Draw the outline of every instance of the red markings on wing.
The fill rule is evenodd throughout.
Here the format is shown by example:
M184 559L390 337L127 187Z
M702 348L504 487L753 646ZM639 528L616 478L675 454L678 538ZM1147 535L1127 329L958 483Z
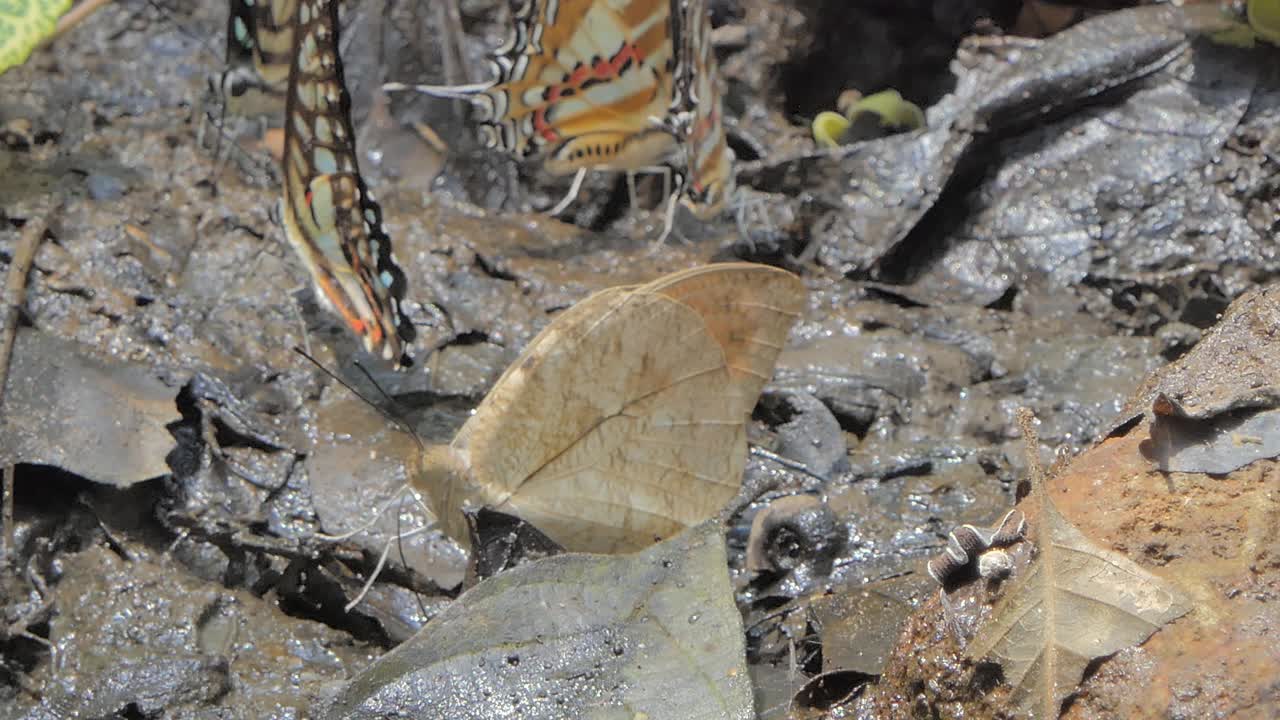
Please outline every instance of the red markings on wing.
M644 59L643 53L636 43L626 43L612 57L599 59L590 64L579 64L568 74L563 82L546 88L545 96L546 104L535 111L533 121L535 132L548 142L557 142L561 136L547 120L547 113L561 99L575 94L594 82L603 82L620 77L624 70L632 64L641 64Z

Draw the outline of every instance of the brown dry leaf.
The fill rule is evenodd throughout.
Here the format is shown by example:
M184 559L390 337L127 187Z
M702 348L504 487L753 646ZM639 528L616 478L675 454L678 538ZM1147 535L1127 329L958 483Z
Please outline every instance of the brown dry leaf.
M510 366L449 446L430 450L417 486L430 495L447 533L465 542L464 508L485 506L526 519L570 551L617 552L641 548L712 516L738 492L746 456L746 421L805 300L803 284L791 273L761 265L728 262L667 275L647 285L608 289L587 298L554 319Z
M1033 718L1057 718L1062 701L1077 687L1088 662L1142 642L1162 626L1190 611L1189 602L1171 586L1120 554L1095 545L1058 513L1049 498L1043 498L1041 511L1034 523L1038 558L1005 593L967 649L970 657L998 659L1013 690L1013 700L1020 713Z

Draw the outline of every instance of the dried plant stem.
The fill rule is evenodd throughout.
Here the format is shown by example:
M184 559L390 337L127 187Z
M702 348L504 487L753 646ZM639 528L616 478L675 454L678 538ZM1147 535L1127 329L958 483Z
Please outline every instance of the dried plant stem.
M102 7L108 4L113 0L84 0L72 8L59 19L54 33L43 45L49 44L61 37Z
M0 490L0 523L4 527L0 535L0 568L8 567L10 550L14 543L14 516L13 479L16 465L7 464L0 470L3 474L2 486Z
M10 264L3 295L3 317L0 321L0 413L5 413L4 396L21 307L25 301L28 274L33 264L36 251L47 229L47 222L42 218L31 218L26 224L15 248ZM13 508L14 458L2 458L0 462L4 472L3 486L0 490L0 519L3 523L3 531L0 535L0 564L7 564L13 543Z

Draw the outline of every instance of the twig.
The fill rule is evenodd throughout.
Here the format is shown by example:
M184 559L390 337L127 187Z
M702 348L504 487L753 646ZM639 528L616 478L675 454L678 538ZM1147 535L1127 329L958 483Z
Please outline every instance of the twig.
M26 224L15 248L10 264L3 295L3 317L0 321L0 415L5 412L4 397L20 311L25 301L27 277L33 264L36 251L47 229L47 221L42 218L31 218ZM0 519L3 523L3 531L0 535L0 565L7 564L13 543L13 504L14 458L3 458L4 477L0 495Z
M9 560L9 552L14 543L14 502L13 493L15 465L11 463L6 465L0 470L3 474L2 487L0 487L0 523L3 527L0 533L0 568L7 567Z
M1040 489L1045 479L1045 471L1040 456L1040 443L1038 434L1035 427L1037 421L1033 411L1026 407L1019 407L1016 411L1015 417L1023 438L1024 448L1032 489Z
M62 16L57 23L54 33L41 46L50 44L61 37L103 6L109 4L113 0L84 0Z

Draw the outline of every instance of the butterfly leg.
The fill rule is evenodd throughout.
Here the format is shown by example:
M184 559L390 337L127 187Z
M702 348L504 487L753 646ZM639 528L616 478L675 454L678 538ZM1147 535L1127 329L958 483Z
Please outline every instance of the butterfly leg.
M402 502L406 493L412 497L421 509L425 510L431 517L435 516L407 482L393 493L391 497L381 505L368 521L347 532L336 534L317 533L313 536L320 540L330 542L342 542L373 528L392 507ZM433 527L433 522L423 527Z
M672 177L671 169L667 167L662 168L664 191L667 198L667 203L665 208L663 229L659 236L650 246L649 253L654 254L663 246L674 231L675 216L680 195L683 188L683 181L680 175L676 177L675 188L674 192L671 191Z
M344 612L349 612L364 599L385 566L393 544L406 538L432 529L434 524L408 530L387 539L380 554L376 565L355 597L344 606Z
M749 255L753 256L758 252L755 240L751 232L751 228L756 225L763 227L765 238L772 238L775 233L775 228L767 205L758 197L743 197L743 193L739 191L734 202L733 210L736 224L740 236L745 243Z
M565 197L548 211L546 214L553 216L559 215L567 209L576 199L581 190L582 185L587 171L586 168L580 168L576 174L569 190Z
M628 192L628 198L629 206L633 211L638 208L638 196L636 184L636 172L628 170L626 173L626 180Z

